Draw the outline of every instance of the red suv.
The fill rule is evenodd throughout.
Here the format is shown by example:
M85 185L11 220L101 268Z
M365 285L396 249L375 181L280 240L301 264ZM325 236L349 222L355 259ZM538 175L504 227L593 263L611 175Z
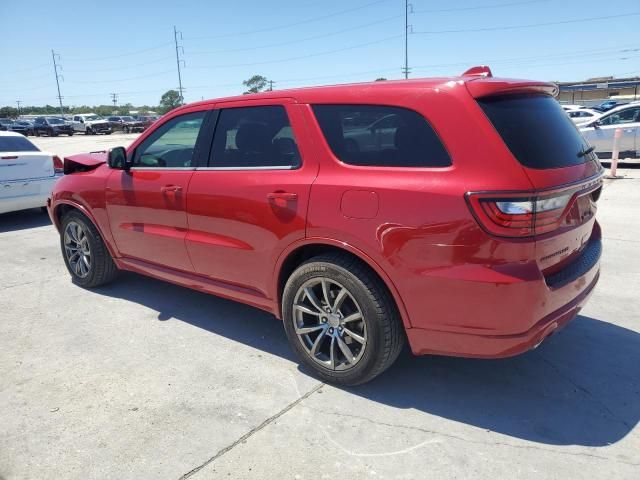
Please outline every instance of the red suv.
M170 112L126 149L118 146L107 153L75 155L65 159L65 174L54 187L48 210L60 234L63 258L76 284L92 288L112 280L119 270L129 270L252 305L282 318L288 339L301 360L326 380L351 385L368 381L391 365L407 340L414 354L436 354L490 358L511 356L533 348L572 319L586 302L598 279L602 235L594 214L602 185L602 168L589 146L555 100L555 84L492 78L489 69L475 68L460 77L381 82L280 91L193 103Z

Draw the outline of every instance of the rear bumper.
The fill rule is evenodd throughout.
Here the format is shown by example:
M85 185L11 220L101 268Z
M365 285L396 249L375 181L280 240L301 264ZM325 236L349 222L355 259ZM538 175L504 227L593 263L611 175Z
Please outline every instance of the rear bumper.
M534 326L524 333L504 335L480 335L411 328L407 332L408 337L413 353L417 355L434 354L478 358L500 358L518 355L536 347L549 336L557 332L574 318L584 306L593 292L599 278L599 262L586 274L563 288L574 289L588 278L589 283L574 299L565 305L540 319Z

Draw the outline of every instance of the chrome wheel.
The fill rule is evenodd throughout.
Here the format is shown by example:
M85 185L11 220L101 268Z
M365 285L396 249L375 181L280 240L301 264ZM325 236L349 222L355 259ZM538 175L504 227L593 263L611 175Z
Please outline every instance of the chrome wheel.
M91 252L89 244L89 239L83 227L75 221L71 221L67 225L64 232L64 247L66 258L71 269L79 278L85 278L89 274L91 266Z
M343 285L329 278L321 277L309 280L300 287L295 295L293 307L293 317L295 333L309 356L315 362L332 370L342 371L352 368L361 360L367 345L367 331L362 310L353 296Z

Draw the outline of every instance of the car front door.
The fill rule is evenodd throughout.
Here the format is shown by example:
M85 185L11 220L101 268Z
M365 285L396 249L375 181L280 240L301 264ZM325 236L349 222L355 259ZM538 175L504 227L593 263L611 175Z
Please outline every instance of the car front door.
M621 136L618 143L619 150L621 157L630 153L635 154L636 148L636 138L638 130L640 126L640 106L637 107L630 107L607 114L600 118L595 126L591 126L580 129L587 139L595 148L596 153L602 158L610 158L612 151L615 131L621 129Z
M255 304L271 296L270 288L273 284L274 267L279 256L286 247L305 236L306 213L311 185L318 172L317 160L310 152L303 116L295 103L280 100L276 102L263 102L259 105L247 106L247 102L234 102L220 105L208 166L197 169L189 186L187 197L189 231L186 241L188 251L197 273L223 283L226 287L247 295L247 301L256 298Z
M186 195L189 182L199 161L206 160L208 145L202 150L203 125L210 112L205 110L181 114L168 119L152 131L128 152L132 159L132 167L128 170L114 170L107 181L106 206L112 233L119 253L125 257L188 272L194 271L185 246L185 237L187 230Z

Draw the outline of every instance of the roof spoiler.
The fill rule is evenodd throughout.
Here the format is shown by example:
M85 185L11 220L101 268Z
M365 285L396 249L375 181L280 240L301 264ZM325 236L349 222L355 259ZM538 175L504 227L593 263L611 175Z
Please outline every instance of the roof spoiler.
M461 77L467 77L466 86L471 95L475 98L504 95L530 93L541 94L552 96L557 96L559 89L557 85L552 83L525 80L493 78L491 70L487 65L473 66L463 73Z
M470 68L463 73L462 76L470 76L489 77L493 77L491 69L485 65L481 65L479 66L475 66Z

